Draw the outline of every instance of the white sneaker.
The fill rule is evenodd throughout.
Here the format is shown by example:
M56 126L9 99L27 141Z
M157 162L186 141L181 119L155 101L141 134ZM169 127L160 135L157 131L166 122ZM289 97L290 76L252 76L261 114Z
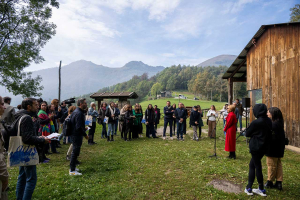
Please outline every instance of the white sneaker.
M268 196L266 194L266 190L265 189L263 190L257 189L253 189L253 193L257 194L261 196Z
M173 140L173 137L168 138L171 140Z
M82 173L80 173L77 171L69 171L69 175L74 176L78 175L82 175Z
M167 139L165 138L167 137L163 137L163 140Z
M252 195L251 196L253 195L252 190L251 188L247 188L249 189L245 188L244 192L248 195Z

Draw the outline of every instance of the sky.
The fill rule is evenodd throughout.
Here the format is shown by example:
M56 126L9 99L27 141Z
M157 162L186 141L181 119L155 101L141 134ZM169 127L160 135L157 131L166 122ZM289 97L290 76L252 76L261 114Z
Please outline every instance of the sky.
M196 65L210 58L223 54L238 55L261 26L265 24L284 23L289 22L290 8L297 4L300 0L178 0L60 0L60 9L53 8L53 13L51 21L57 25L56 34L40 52L46 61L40 64L32 64L25 71L34 71L58 66L60 59L66 65L81 59L109 67L121 67L131 61L141 61L152 66L162 66L167 67L173 65Z

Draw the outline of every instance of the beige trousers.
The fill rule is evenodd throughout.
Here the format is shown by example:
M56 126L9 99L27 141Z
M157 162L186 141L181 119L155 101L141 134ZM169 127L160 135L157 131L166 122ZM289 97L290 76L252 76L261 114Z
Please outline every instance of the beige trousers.
M215 134L215 130L214 130L216 125L216 121L210 121L209 119L208 124L208 137L215 137L216 135Z
M266 162L267 162L268 170L268 180L270 181L274 181L276 177L277 182L278 181L283 181L283 170L281 160L281 158L269 157L267 157Z

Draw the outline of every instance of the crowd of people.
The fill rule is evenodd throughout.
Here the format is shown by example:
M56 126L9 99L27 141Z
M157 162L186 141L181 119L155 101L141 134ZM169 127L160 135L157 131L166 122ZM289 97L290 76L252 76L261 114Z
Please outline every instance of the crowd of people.
M60 141L70 145L66 154L66 158L70 163L69 175L82 175L76 167L80 163L78 159L84 137L89 145L95 145L94 137L97 123L102 126L101 138L106 138L108 142L112 142L119 131L123 140L127 142L135 138L143 137L143 124L146 124L146 137L157 138L157 129L161 119L161 110L155 105L149 104L144 112L141 105L137 103L133 106L127 103L120 110L117 103L112 102L108 104L103 101L97 111L94 101L88 106L85 99L78 99L76 107L70 104L68 108L65 102L60 103L58 99L53 99L50 104L40 99L27 98L23 100L18 112L10 105L11 98L7 97L3 98L0 95L0 116L4 123L1 127L0 148L0 189L4 195L8 185L8 175L4 155L9 146L9 136L13 136L20 129L23 143L36 146L39 156L39 162L44 163L51 162L47 155L60 153L56 149L61 147ZM253 111L256 118L246 130L246 136L250 138L249 148L252 157L249 166L248 184L244 192L249 195L258 194L266 197L265 187L282 189L282 182L283 176L281 159L284 155L285 140L282 112L277 108L273 107L268 109L264 104L256 104ZM171 107L171 102L167 101L163 111L164 126L163 131L163 140L167 139L166 134L168 125L170 130L169 140L173 140L173 134L180 141L184 141L183 135L186 134L188 117L189 123L193 130L193 140L197 141L201 138L203 123L203 111L199 105L192 107L190 114L183 103L179 103L177 109L174 103ZM226 104L223 114L225 141L225 151L229 152L228 158L236 160L236 135L238 121L240 125L240 131L242 131L242 121L243 109L238 99L231 105ZM16 191L17 199L31 199L37 181L36 166L20 166ZM216 124L219 114L213 104L207 114L208 135L211 139L216 137ZM267 155L268 179L264 186L263 180L261 158ZM256 175L259 186L259 189L251 189ZM60 127L62 134L57 138L48 139L49 135L60 132ZM272 183L276 178L276 184Z

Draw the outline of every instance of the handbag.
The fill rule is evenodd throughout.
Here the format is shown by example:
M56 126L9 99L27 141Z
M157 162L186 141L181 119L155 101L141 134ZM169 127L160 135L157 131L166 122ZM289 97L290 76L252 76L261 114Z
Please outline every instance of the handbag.
M85 125L92 126L92 124L93 116L92 116L88 114L86 116L86 120Z
M18 131L17 136L10 136L10 141L8 151L8 161L7 163L9 167L22 166L28 166L35 165L39 164L39 156L36 148L34 145L30 145L24 144L22 140L22 136L20 136L20 125L23 118L28 116L30 115L23 115L19 121L18 127Z
M105 116L104 120L102 121L107 124L108 122L109 117Z

